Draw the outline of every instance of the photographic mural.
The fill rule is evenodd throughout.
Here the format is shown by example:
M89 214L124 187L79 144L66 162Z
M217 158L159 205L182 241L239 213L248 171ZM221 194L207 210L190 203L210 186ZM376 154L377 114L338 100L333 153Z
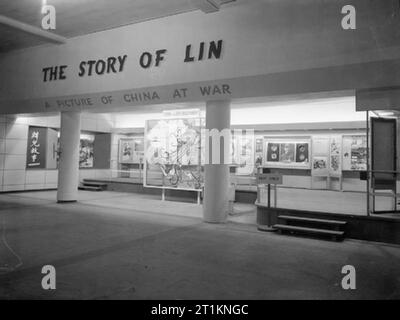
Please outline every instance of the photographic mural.
M201 139L201 128L204 127L204 119L197 118L173 119L150 120L146 121L145 140L146 186L151 186L197 190L202 188L203 182L203 174L201 165L201 161L203 154Z

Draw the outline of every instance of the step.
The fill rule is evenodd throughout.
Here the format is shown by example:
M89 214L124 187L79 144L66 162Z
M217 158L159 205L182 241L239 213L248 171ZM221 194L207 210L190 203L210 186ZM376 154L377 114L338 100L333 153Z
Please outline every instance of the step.
M86 181L84 179L82 183L83 185L92 186L106 187L107 185L106 183L96 182L90 181Z
M80 190L96 191L103 191L103 189L99 187L91 186L80 185L78 188Z
M294 216L283 215L279 215L278 218L278 219L287 220L297 221L313 223L317 223L326 224L343 226L347 224L348 223L344 221L334 220L321 219L304 217Z
M310 233L322 235L326 235L339 237L343 237L344 235L344 231L339 231L323 229L311 228L296 226L277 224L276 223L273 227L279 230L292 231L306 233Z

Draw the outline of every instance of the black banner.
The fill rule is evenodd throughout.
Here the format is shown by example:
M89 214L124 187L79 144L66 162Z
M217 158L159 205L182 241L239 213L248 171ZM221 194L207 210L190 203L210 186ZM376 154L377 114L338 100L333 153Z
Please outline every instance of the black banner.
M27 154L26 169L33 169L35 168L42 169L46 167L46 156L47 132L47 128L30 126L28 132Z

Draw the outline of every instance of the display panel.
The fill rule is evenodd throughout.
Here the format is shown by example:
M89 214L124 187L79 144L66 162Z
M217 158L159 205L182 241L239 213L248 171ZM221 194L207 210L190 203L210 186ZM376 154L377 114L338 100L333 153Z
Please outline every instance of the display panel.
M328 173L328 159L327 157L319 156L314 156L313 159L313 164L312 169L314 177L315 176L326 176Z
M306 169L310 169L310 140L302 138L285 138L279 139L269 138L265 137L265 148L266 152L264 165L268 167L274 167Z
M263 149L264 143L263 138L256 138L255 147L255 163L256 167L258 167L262 166L263 162Z
M196 118L189 118L185 119L172 119L150 120L146 121L145 136L145 185L149 186L169 188L175 188L191 190L198 190L202 188L203 182L203 171L201 165L201 160L203 156L201 133L201 128L204 127L204 119Z
M342 150L342 137L340 136L331 136L330 141L330 151L329 170L329 174L332 176L341 176L342 166L341 156Z
M143 138L121 138L119 141L119 162L125 164L129 164L140 163L143 156L144 147L144 143Z
M82 168L93 168L94 162L94 144L95 136L90 134L81 134L80 139L80 148L79 167Z
M47 128L30 126L28 130L27 156L26 167L27 169L31 169L35 168L40 169L46 168L46 155L47 133Z
M363 171L367 170L367 143L365 135L353 135L349 136L343 136L343 170L359 171Z

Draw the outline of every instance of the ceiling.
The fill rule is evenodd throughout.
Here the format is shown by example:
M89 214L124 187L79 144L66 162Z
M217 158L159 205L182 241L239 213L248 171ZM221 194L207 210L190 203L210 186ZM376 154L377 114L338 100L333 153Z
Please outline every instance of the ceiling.
M68 38L105 30L136 23L191 11L198 10L199 7L197 3L202 0L1 0L0 5L0 15L40 28L42 19L41 9L43 2L54 6L56 10L56 34ZM0 24L0 52L7 52L18 49L44 44L46 42L43 38L19 31L13 28ZM214 0L222 4L226 4L234 0Z

